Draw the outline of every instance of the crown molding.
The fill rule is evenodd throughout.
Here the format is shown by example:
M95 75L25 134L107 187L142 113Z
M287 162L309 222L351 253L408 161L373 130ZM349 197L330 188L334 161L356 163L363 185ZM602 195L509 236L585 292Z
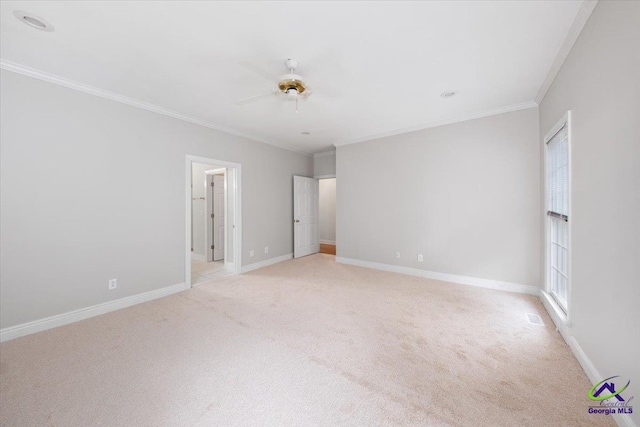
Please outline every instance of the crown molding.
M477 112L462 115L451 118L434 121L423 124L371 135L333 143L337 147L388 137L417 131L460 122L516 111L537 107L539 105L534 101L528 101L528 102Z
M211 129L247 139L256 142L264 143L270 145L283 149L306 155L311 155L311 152L297 149L288 145L262 139L258 137L240 132L233 129L223 127L211 122L196 117L188 116L172 110L153 104L138 100L69 79L58 76L17 63L2 59L0 62L0 68L9 71L79 91L89 94L163 115Z
M332 149L330 150L314 153L313 156L315 158L324 157L337 154L335 149Z
M538 92L535 101L539 106L556 77L573 46L597 4L599 0L583 0L574 20L561 45L542 85Z

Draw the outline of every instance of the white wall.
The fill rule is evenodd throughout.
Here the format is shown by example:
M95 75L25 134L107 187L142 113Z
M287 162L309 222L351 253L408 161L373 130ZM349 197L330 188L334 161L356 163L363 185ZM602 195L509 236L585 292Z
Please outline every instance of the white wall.
M525 110L339 147L337 153L337 175L340 181L337 196L337 255L341 257L485 279L540 286L540 155L538 141L538 110L533 108ZM424 254L424 263L417 262L417 253ZM395 251L401 252L401 259L395 259Z
M335 176L336 172L336 150L331 150L314 154L314 168L313 177L320 177Z
M636 396L635 407L640 396L640 291L640 2L600 1L591 16L540 106L540 131L543 136L568 110L572 110L572 251L572 290L570 302L572 325L566 330L577 342L603 378L618 375L631 380L630 389L624 396ZM635 408L633 419L640 426L640 411Z
M245 139L28 77L1 70L1 218L0 329L184 282L185 273L185 158L187 154L234 162L242 164L243 224L243 265L292 253L292 175L312 176L313 164L311 157ZM106 281L118 277L119 288L109 292ZM255 249L256 257L248 258L248 251ZM264 254L264 246L270 246L270 254Z
M336 238L336 178L330 178L328 179L319 179L319 238L321 243L335 244Z

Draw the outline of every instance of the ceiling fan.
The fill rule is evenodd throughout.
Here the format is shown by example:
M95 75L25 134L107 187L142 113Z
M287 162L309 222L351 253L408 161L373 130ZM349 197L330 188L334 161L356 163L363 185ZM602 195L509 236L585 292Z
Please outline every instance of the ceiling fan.
M287 59L284 64L288 73L278 76L272 74L258 66L248 61L240 61L239 65L267 79L276 85L271 91L261 94L241 99L234 102L235 105L242 105L270 97L275 97L296 102L296 113L297 111L297 104L299 99L307 99L312 93L311 89L303 77L295 73L298 64L296 60L292 59Z

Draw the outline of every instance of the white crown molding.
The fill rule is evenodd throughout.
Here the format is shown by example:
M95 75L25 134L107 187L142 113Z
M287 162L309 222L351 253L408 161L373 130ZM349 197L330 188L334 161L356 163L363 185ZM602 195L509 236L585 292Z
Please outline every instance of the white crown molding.
M336 153L336 149L331 149L331 150L314 153L313 156L314 158L327 157L325 156L335 155Z
M403 274L435 280L485 288L532 295L539 295L540 288L537 286L520 284L487 279L477 278L452 274L436 272L414 268L373 262L343 257L336 257L334 261L344 264Z
M556 77L573 46L597 4L599 0L583 0L574 20L560 47L543 83L535 99L538 105L541 103Z
M79 91L110 100L146 110L215 130L247 139L253 141L263 143L287 150L311 156L311 152L298 149L288 145L266 140L231 129L223 127L208 121L194 117L185 115L175 111L166 108L108 91L69 79L58 76L4 59L0 61L0 68L6 70Z
M57 315L10 327L0 330L0 343L13 339L65 325L135 305L174 294L188 289L185 283L181 283L169 286L143 293L115 300Z
M451 118L434 121L414 126L394 130L371 135L333 143L337 147L388 137L417 131L440 126L457 123L490 116L527 109L539 106L535 101L529 101L523 103L477 112L462 115Z

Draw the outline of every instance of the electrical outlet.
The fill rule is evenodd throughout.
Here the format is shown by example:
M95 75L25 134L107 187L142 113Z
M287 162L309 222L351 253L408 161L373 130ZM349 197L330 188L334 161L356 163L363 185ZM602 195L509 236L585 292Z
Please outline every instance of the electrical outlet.
M254 250L250 250L249 252L249 256L252 257L254 257L255 253Z
M113 290L117 288L117 279L110 279L108 282L108 288L109 290Z
M267 254L269 253L269 247L265 247L264 251L266 255Z
M423 254L418 254L417 257L418 262L423 262L424 260Z
M395 257L399 259L400 258L401 258L400 252L396 252L396 253Z

